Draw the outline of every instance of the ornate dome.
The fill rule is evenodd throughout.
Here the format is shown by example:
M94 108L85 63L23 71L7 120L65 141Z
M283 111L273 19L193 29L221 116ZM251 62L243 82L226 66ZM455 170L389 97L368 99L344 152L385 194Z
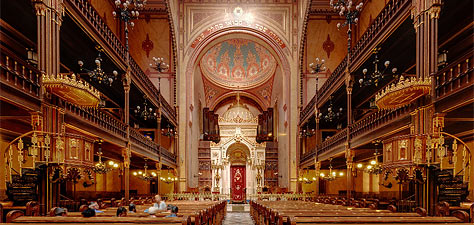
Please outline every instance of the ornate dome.
M276 66L276 60L266 48L252 41L245 39L230 39L219 43L214 46L205 53L201 59L200 64L201 71L208 80L220 86L228 88L234 88L238 87L242 89L246 89L259 86L273 76Z

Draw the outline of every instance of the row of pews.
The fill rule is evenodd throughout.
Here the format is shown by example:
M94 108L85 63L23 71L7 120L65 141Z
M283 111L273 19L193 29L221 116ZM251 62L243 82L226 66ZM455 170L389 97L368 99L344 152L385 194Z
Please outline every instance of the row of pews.
M218 225L222 223L226 213L227 201L171 201L166 203L179 207L178 217L166 217L170 212L160 212L151 217L150 214L144 212L144 210L150 207L152 203L147 201L136 201L137 213L128 213L126 217L116 217L117 208L125 202L119 201L111 204L117 204L117 206L112 206L100 209L103 213L96 213L96 216L88 218L82 217L81 212L68 212L66 216L53 216L54 208L51 209L49 216L39 216L25 215L24 211L16 210L10 211L5 222L17 225L26 224L53 224L57 225L66 224L104 224L118 224L129 223L133 224L140 223L150 223L164 225ZM100 206L104 207L106 203Z
M250 212L251 216L257 225L294 225L299 224L306 225L331 223L332 224L343 224L360 223L364 224L383 223L412 224L429 224L452 223L459 223L468 222L469 219L461 219L453 216L435 217L426 216L426 210L419 208L413 212L394 212L388 209L382 210L366 208L357 208L334 204L329 204L313 202L295 201L250 201Z

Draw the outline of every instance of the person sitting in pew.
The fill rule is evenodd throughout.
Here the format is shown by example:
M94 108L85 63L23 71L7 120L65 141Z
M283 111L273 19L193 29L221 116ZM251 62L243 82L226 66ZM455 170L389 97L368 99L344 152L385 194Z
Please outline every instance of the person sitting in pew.
M166 216L167 217L178 217L177 215L178 211L178 207L173 205L171 205L170 208L171 214Z
M136 213L136 205L132 203L128 205L130 206L129 207L128 211L131 213Z
M153 206L151 207L147 209L146 208L144 212L150 214L150 217L157 217L154 215L160 211L159 208Z
M86 209L81 213L83 217L88 218L90 217L94 217L96 215L96 211L95 210L91 208L88 208Z
M117 209L116 216L119 217L126 217L127 215L127 209L124 207L118 207Z
M67 210L65 208L57 207L54 211L54 215L57 216L67 216Z
M159 208L158 209L163 211L167 209L167 205L165 201L163 201L160 195L155 195L155 204L154 202L153 207Z
M94 209L95 213L102 213L104 212L99 210L99 206L97 202L92 202L89 206L89 208Z

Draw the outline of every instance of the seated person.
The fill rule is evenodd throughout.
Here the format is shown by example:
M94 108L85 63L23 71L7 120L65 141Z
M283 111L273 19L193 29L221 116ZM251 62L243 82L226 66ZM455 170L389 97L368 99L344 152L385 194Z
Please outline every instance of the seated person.
M171 205L170 210L171 210L171 214L165 217L178 217L177 215L178 211L178 207L173 205Z
M126 217L127 215L127 209L124 207L118 207L117 209L116 216L119 217Z
M95 210L95 213L102 213L104 212L99 210L99 206L97 202L93 202L89 205L89 209L90 208Z
M94 217L96 215L96 211L95 210L91 208L88 208L86 209L81 213L83 217L88 218L90 217Z
M167 204L163 201L162 200L160 195L155 195L155 204L154 202L153 207L157 207L158 209L163 211L167 209Z
M54 214L56 216L67 216L67 210L65 208L57 207L56 209L55 207Z
M128 209L130 213L136 213L136 205L132 203L130 204L129 205L129 209Z

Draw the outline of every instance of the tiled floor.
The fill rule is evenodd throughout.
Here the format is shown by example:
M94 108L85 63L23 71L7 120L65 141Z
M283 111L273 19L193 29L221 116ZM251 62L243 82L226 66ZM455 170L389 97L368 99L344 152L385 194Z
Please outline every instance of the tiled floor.
M227 214L224 220L223 225L252 225L254 224L250 216L249 212L227 212Z

